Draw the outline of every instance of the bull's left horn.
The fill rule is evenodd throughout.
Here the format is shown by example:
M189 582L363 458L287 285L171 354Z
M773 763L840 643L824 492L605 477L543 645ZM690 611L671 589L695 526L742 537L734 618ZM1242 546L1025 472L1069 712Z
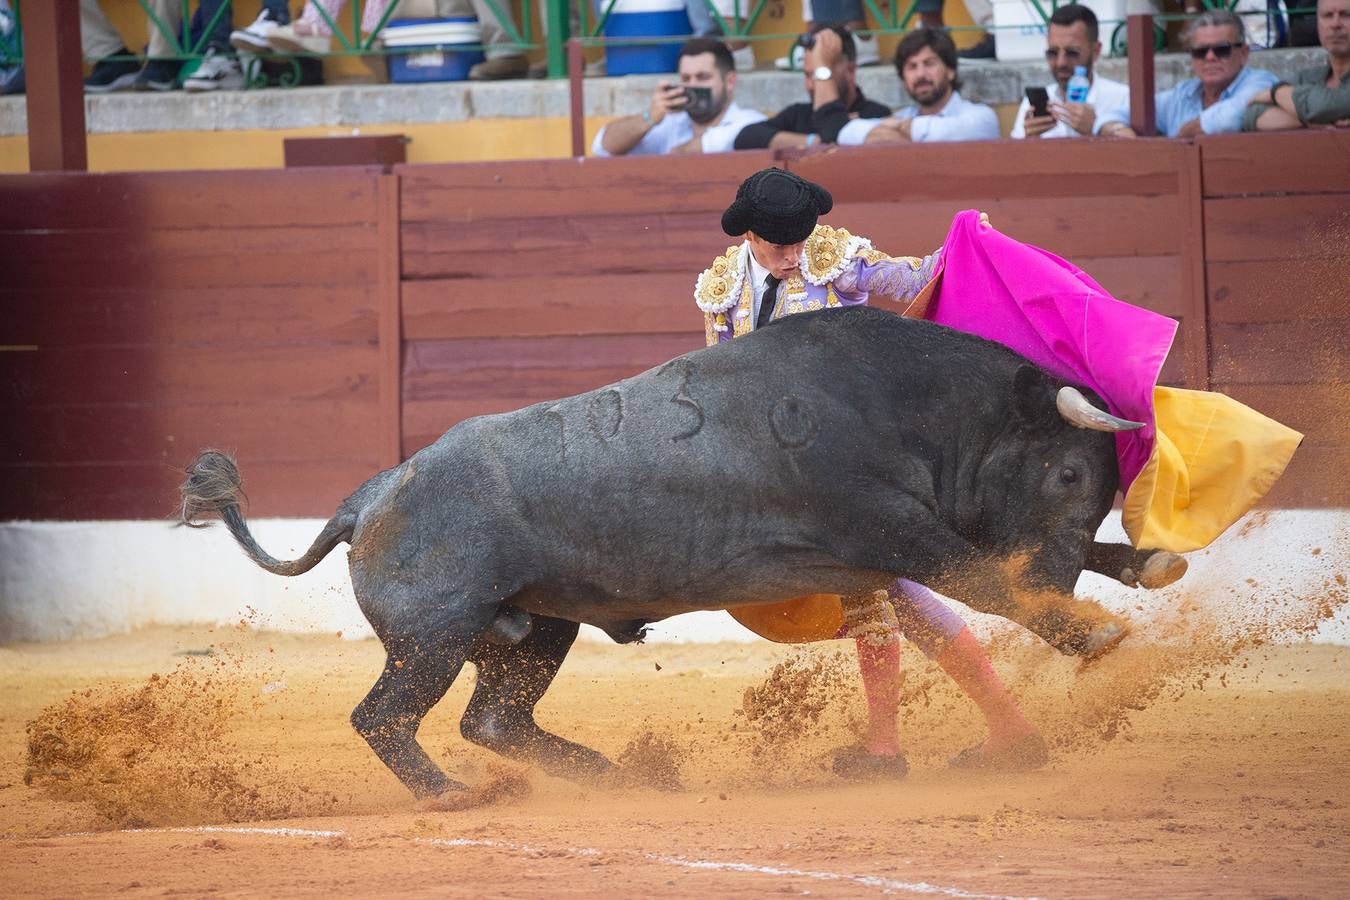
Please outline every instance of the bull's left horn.
M1131 431L1144 427L1144 423L1119 418L1094 406L1074 387L1064 386L1057 393L1056 405L1059 412L1065 420L1076 427L1107 432Z

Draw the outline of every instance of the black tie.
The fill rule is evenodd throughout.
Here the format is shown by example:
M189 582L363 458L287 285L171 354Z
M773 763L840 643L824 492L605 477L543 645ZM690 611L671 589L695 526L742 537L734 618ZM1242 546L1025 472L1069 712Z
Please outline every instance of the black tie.
M765 280L765 288L761 300L760 308L755 325L756 329L765 327L771 322L774 308L776 304L776 290L781 280L770 273Z

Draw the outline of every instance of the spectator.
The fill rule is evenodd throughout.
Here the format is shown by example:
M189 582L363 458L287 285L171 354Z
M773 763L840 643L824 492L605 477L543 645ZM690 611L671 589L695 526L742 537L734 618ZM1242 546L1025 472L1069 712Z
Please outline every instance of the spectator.
M1001 137L997 114L987 105L965 101L959 93L960 81L957 71L958 60L954 43L945 31L920 29L907 34L897 46L895 65L906 90L917 105L900 110L894 116L878 121L854 120L841 129L838 143L843 144L995 140Z
M497 80L526 77L529 72L528 60L508 31L501 23L488 0L436 0L437 17L475 17L479 24L486 60L473 66L467 76L472 80ZM331 47L331 30L319 7L335 22L348 0L309 0L304 11L294 25L277 27L268 34L267 41L272 51L286 53L326 53ZM366 0L362 16L362 29L368 33L373 32L385 17L385 11L399 0ZM511 16L511 5L498 3L504 16Z
M1300 71L1292 85L1284 82L1252 98L1244 116L1243 129L1249 131L1272 131L1298 129L1316 125L1350 127L1350 0L1319 0L1317 7L1317 25L1319 42L1328 54L1328 61L1322 65Z
M739 107L734 101L736 78L735 62L731 50L718 38L698 37L688 40L681 48L678 63L679 85L662 80L653 93L649 109L638 115L624 117L608 124L597 134L591 150L597 156L636 154L671 154L730 151L738 133L746 126L765 119L764 114ZM688 93L689 88L697 89L699 97Z
M747 126L735 139L735 149L809 147L816 143L836 143L840 130L854 119L879 119L890 115L890 107L865 98L856 81L856 47L849 31L839 25L817 23L803 41L810 44L805 53L805 84L810 100L790 105L768 120Z
M816 15L816 4L811 0L802 0L802 15L806 33L811 34L817 30L816 23L839 23L855 37L855 62L860 66L876 65L881 61L875 37L860 33L867 28L863 0L818 0L820 16ZM804 69L805 44L794 44L788 55L775 60L775 67L783 70ZM919 10L921 19L927 24L934 8L938 10L937 17L940 22L942 0L920 0L919 7L926 7L927 11Z
M147 59L143 66L136 60L95 0L80 0L82 50L84 55L98 60L84 83L86 92L103 93L124 89L166 91L174 89L185 61L179 57L184 50L177 44L183 29L184 4L179 0L149 0ZM206 58L184 84L192 90L241 89L245 83L238 62L229 54L230 14L229 0L201 0L189 24L188 41L194 45L205 35ZM266 5L285 9L284 0L270 0Z
M1129 109L1129 85L1096 76L1094 64L1101 54L1097 17L1090 7L1077 3L1056 8L1049 20L1046 55L1054 81L1046 87L1050 100L1048 116L1033 116L1030 102L1024 98L1018 110L1010 136L1014 139L1033 138L1065 138L1093 135L1097 127L1097 110ZM1077 66L1084 66L1091 85L1085 103L1067 102L1067 85Z
M1160 135L1188 138L1203 134L1230 133L1240 131L1247 102L1255 95L1274 86L1278 80L1268 72L1246 67L1248 53L1245 28L1240 17L1224 9L1208 10L1191 22L1186 33L1194 76L1155 96L1156 128ZM1134 138L1135 132L1128 126L1129 110L1127 105L1103 115L1099 134Z

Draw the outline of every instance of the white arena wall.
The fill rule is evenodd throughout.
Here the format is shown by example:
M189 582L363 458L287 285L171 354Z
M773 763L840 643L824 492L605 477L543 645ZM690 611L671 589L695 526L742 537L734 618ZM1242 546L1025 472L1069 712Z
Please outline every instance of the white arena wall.
M103 521L95 522L0 522L0 643L54 641L103 636L153 624L234 624L243 620L256 629L340 634L355 640L373 635L355 604L346 570L345 546L335 550L311 572L294 578L275 577L249 563L222 526L193 530L155 521ZM1274 510L1255 513L1207 549L1188 555L1192 567L1182 585L1191 593L1229 597L1249 579L1261 584L1264 595L1311 596L1324 593L1327 580L1350 573L1350 509L1330 510ZM722 612L700 612L672 618L653 627L648 640L664 642L758 640ZM324 524L320 519L258 519L250 523L261 545L277 558L299 556ZM1154 592L1134 591L1094 575L1084 575L1078 589L1119 610L1148 609L1177 600L1177 588ZM1343 608L1320 628L1314 639L1350 644L1350 609ZM1100 531L1102 540L1124 540L1117 516L1112 515ZM595 640L609 640L589 627L582 634ZM971 616L978 630L985 617Z

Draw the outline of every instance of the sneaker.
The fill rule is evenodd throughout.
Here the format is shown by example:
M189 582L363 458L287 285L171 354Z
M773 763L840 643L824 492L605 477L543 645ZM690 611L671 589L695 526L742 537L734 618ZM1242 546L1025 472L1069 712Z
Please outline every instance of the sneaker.
M732 51L736 71L744 72L753 71L756 67L756 61L752 45L748 44L738 49Z
M957 52L958 60L971 63L992 62L997 62L995 36L991 33L986 33L984 37L976 44L966 49Z
M0 95L6 96L13 95L21 95L25 94L26 88L26 83L23 66L19 66L13 70L0 88Z
M99 60L95 63L89 76L84 79L84 91L91 93L102 93L130 89L136 80L142 66L125 46L114 54Z
M856 50L856 63L859 67L876 65L881 62L878 47L878 43L874 35L869 35L865 37L860 34L853 34Z
M185 80L183 86L187 92L200 92L222 90L241 90L245 82L241 66L238 60L220 53L213 47L208 49L206 55L194 73Z
M297 33L294 25L277 25L270 32L267 39L268 48L272 51L291 54L300 53L320 54L327 53L331 48L331 35L310 35Z
M805 49L795 43L789 55L776 58L774 62L775 68L785 71L801 71L803 67Z
M269 9L263 9L253 23L245 28L232 31L229 39L231 46L237 50L256 53L265 53L271 50L269 38L281 24L274 19Z
M176 87L178 76L182 66L181 61L168 59L149 59L136 77L133 83L133 88L138 91L156 91L160 92L171 91Z
M523 55L511 55L498 57L476 64L469 70L468 78L475 81L500 80L523 78L528 75L529 65L527 58Z

